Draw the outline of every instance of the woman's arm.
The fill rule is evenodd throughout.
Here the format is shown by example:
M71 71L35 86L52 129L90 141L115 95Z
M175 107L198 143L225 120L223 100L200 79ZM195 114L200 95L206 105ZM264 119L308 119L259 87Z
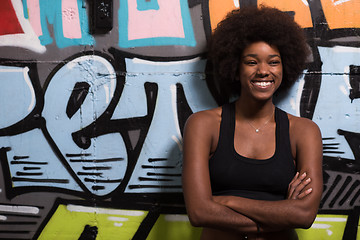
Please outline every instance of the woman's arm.
M211 147L213 143L214 134L219 131L220 110L212 110L196 113L191 115L186 124L184 133L183 146L183 168L182 181L184 197L187 211L191 224L198 227L207 227L230 231L243 232L256 232L257 228L256 223L248 217L238 213L231 209L214 201L212 195L209 172L209 166L208 164Z
M288 199L279 201L262 201L230 196L222 197L216 197L215 200L248 217L259 223L264 231L268 231L279 230L289 228L309 228L316 217L317 212L322 193L322 145L321 134L316 124L309 120L297 118L293 120L293 127L291 131L292 144L295 146L297 168L300 173L290 185L288 192Z

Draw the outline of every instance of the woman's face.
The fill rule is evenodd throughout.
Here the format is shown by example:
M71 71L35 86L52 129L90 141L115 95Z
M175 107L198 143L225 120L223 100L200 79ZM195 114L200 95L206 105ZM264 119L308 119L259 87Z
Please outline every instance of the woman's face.
M267 100L272 99L272 96L279 87L282 81L283 71L281 57L277 47L267 44L266 42L260 41L251 44L244 49L240 62L241 97L247 96L259 100Z

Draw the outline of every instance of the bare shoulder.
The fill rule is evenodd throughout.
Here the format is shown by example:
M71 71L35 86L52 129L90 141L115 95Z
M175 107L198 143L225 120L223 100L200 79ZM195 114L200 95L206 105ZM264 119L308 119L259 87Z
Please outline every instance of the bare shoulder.
M183 141L184 159L193 159L200 154L202 154L202 157L198 159L206 160L211 152L213 152L216 147L216 143L215 139L217 139L220 126L221 118L221 112L222 110L220 106L219 108L197 112L193 114L188 118L186 123L184 132Z
M319 173L315 174L320 176L322 161L322 139L320 130L316 123L309 119L288 115L289 117L290 127L289 131L290 135L291 146L293 155L296 160L298 169L300 169L309 173L316 171ZM312 179L318 178L312 174Z
M309 119L301 117L293 116L295 115L288 114L289 121L290 125L290 133L291 137L296 139L297 140L305 140L310 138L321 139L321 133L319 128L316 123Z
M186 124L186 128L192 128L203 129L210 128L217 125L221 120L221 107L218 107L213 109L201 111L194 113L187 119Z
M192 114L188 119L185 125L184 138L184 148L191 148L196 146L200 149L199 145L205 145L208 153L214 151L217 144L216 139L218 139L221 119L222 107L212 109L198 112Z

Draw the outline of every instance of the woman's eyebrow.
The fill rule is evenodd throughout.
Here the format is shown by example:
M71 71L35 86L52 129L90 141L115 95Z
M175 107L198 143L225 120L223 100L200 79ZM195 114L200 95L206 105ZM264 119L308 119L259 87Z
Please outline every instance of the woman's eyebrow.
M246 54L248 55L244 55L243 58L248 57L256 57L259 55L257 54ZM276 54L272 54L274 55L269 55L270 58L276 57L280 57L280 55Z
M256 57L259 55L255 54L246 54L248 55L244 55L243 58L248 57Z
M273 54L275 55L269 55L270 58L277 57L279 57L280 59L281 56L277 54Z

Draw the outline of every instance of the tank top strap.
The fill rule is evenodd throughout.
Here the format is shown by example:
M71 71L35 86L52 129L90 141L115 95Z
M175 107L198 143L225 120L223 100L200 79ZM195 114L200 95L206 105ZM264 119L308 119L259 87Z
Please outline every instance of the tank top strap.
M219 136L218 149L224 150L226 151L231 150L231 146L233 146L234 129L235 125L235 104L233 103L229 103L222 106L222 110L220 128Z
M286 112L276 107L275 110L276 133L276 145L278 150L281 145L281 151L277 151L277 154L280 154L284 156L282 157L288 157L292 158L289 131L289 120Z

